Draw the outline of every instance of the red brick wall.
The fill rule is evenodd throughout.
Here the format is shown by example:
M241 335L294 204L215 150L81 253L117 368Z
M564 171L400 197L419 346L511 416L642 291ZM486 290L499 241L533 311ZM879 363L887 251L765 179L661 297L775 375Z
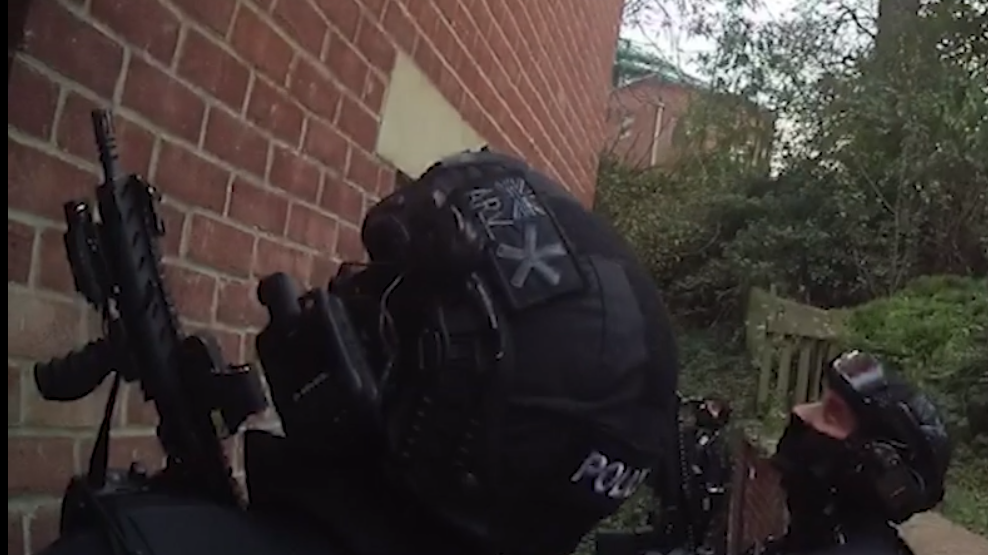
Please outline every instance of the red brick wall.
M98 105L114 107L126 168L147 175L165 194L167 272L174 296L188 331L207 329L218 336L229 359L249 358L261 315L251 293L259 275L281 269L308 283L325 281L341 259L361 256L357 227L366 206L391 189L395 171L373 154L389 73L398 49L410 55L464 117L493 146L520 154L561 180L589 204L592 200L597 157L605 134L604 109L622 2L618 0L570 0L564 3L477 0L33 0L21 46L8 80L8 554L30 553L51 539L59 495L70 474L82 470L103 400L99 395L71 404L44 403L33 390L32 361L64 353L99 332L99 324L74 295L61 246L61 202L90 194L98 176L87 111ZM156 443L149 436L154 419L135 391L127 391L117 415L116 464L134 457L157 461Z
M648 78L614 90L608 100L607 137L605 149L611 154L636 167L661 166L674 162L678 155L673 140L677 124L686 115L692 93L689 87ZM659 135L655 134L656 123L660 119ZM630 117L631 125L626 128L622 124ZM653 165L653 147L656 154Z

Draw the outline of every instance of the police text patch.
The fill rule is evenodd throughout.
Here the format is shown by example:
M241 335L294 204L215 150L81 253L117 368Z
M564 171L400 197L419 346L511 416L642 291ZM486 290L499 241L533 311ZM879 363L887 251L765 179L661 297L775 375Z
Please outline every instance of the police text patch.
M499 284L513 309L520 310L561 295L581 290L584 282L565 240L556 223L524 178L520 176L504 176L490 183L472 186L458 194L457 202L463 212L473 217L487 236L489 260L498 277Z

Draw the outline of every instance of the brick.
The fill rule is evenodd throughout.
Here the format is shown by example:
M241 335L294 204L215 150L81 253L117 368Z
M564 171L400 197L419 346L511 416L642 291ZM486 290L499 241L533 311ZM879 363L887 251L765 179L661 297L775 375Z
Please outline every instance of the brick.
M337 224L334 218L301 204L296 203L292 205L287 232L287 237L293 241L315 249L328 255L333 252L336 241L336 232Z
M218 213L223 212L226 201L230 173L195 153L171 142L163 141L160 149L154 182L166 198L173 198L182 202Z
M339 90L335 84L322 74L316 66L304 60L300 60L292 75L288 91L304 106L319 116L331 121L335 119L339 110L339 106L341 95Z
M190 332L201 337L211 337L219 345L224 362L232 362L242 360L241 346L242 342L242 334L237 332L209 327L211 328L196 328Z
M465 91L455 72L446 66L442 66L439 71L439 76L435 83L441 94L454 106L458 106L462 104ZM538 121L533 118L529 121Z
M303 283L308 283L311 275L312 263L312 257L299 249L263 238L259 238L253 269L254 276L263 276L278 272L283 272L293 277Z
M314 119L309 118L303 143L303 150L330 168L340 172L345 169L348 147L347 141L333 127Z
M353 227L340 225L339 230L339 238L337 244L337 254L340 259L346 262L358 262L363 260L365 253L358 229Z
M346 173L346 179L367 192L374 193L377 187L378 171L378 163L368 155L356 148L350 148L349 162Z
M267 166L268 140L256 130L224 110L213 108L209 112L204 142L204 148L209 152L237 167L250 172L260 177L264 176Z
M497 97L494 90L488 83L489 76L485 75L482 69L496 64L493 54L486 45L482 45L471 52L471 56L475 62L466 64L462 67L460 77L468 86L481 105L489 109L494 107L497 101ZM420 63L420 51L416 50L416 61Z
M69 302L41 298L24 291L19 291L8 288L8 356L40 360L62 355L80 346L82 336L81 313L79 307Z
M38 269L38 283L42 288L68 294L75 294L75 287L70 265L68 264L62 230L46 229L40 233L40 241Z
M385 74L390 74L395 60L395 48L374 21L364 16L361 21L355 43L357 48L368 60L372 66Z
M377 59L372 49L383 41L369 41L364 35L377 28L367 22L380 22L389 37L384 41L412 53L417 62L478 132L506 152L520 153L549 175L559 176L587 201L592 197L593 174L603 126L602 106L607 96L607 72L613 52L613 35L617 33L620 8L617 0L570 7L540 5L532 7L481 6L468 10L455 0L439 0L435 2L334 1L319 2L319 9L330 14L331 41L322 48L324 60L347 96L374 116L379 112L385 89L381 74L363 59ZM417 31L408 19L416 19L429 41L417 41ZM250 6L273 6L275 1L252 2ZM364 62L347 71L347 59ZM577 36L582 46L579 56L574 53ZM254 13L259 21L268 22L268 15ZM498 91L487 80L493 74ZM332 121L341 127L349 127L346 121ZM571 91L560 98L558 90ZM298 7L287 3L277 8ZM414 18L405 17L408 10L413 12ZM360 55L351 45L356 41ZM273 9L271 19L279 20Z
M288 200L268 190L238 178L234 180L231 196L229 215L234 220L269 233L280 235L284 231L288 212Z
M123 94L123 104L146 116L150 120L164 129L194 143L198 141L201 123L205 112L204 101L191 90L163 72L134 56L130 62Z
M23 419L21 408L21 393L22 373L21 369L8 363L8 426L15 426L21 424Z
M230 326L240 328L258 328L264 325L267 319L267 313L257 299L256 292L256 283L252 281L234 280L221 280L220 285L217 309L217 321Z
M259 126L271 132L274 136L294 145L298 144L301 137L304 114L302 110L282 89L278 88L259 78L255 78L246 113L249 120Z
M91 0L90 11L95 18L105 23L134 47L147 52L153 57L166 64L170 63L175 52L178 40L180 25L175 15L157 0Z
M204 2L200 0L171 0L171 3L193 18L221 36L225 36L233 18L237 0L211 0Z
M367 151L374 151L378 132L378 120L370 113L356 102L347 97L343 101L340 112L339 125L340 130L354 140L358 146Z
M409 2L405 6L412 20L416 22L420 28L423 35L430 38L434 36L438 26L442 24L442 20L437 14L431 3L425 3L417 2L413 3ZM423 44L420 41L419 45Z
M242 340L241 351L243 354L243 360L248 361L255 361L259 358L256 349L256 343L257 333L248 332L244 334ZM274 410L269 407L265 412L268 412Z
M376 183L375 194L382 198L391 193L396 185L397 175L396 170L388 165L380 164L378 166L378 174Z
M233 48L255 67L278 83L284 83L291 62L294 56L293 48L284 39L280 37L268 23L261 19L256 12L244 5L237 13L234 23L230 41Z
M280 147L275 147L268 181L274 186L297 198L310 202L317 202L321 183L321 175L318 167L293 151Z
M467 34L471 32L469 16L467 12L468 8L462 4L457 0L447 0L440 2L436 2L436 8L449 25L452 30L457 34ZM519 6L514 9L524 10L524 6Z
M33 4L24 31L24 52L41 60L57 71L103 97L109 98L112 94L123 63L123 47L71 13L57 2L43 2Z
M360 18L360 6L355 0L316 0L316 4L326 17L340 33L343 36L352 42L356 34Z
M91 111L105 106L75 92L68 92L66 98L56 132L56 143L66 152L87 160L98 161L92 128ZM155 139L150 132L130 120L117 115L114 119L114 124L122 169L126 171L146 175L149 167Z
M56 437L22 437L8 435L8 496L27 494L61 494L75 470L73 447L73 442L70 438Z
M295 0L280 0L275 4L272 14L276 22L282 26L286 34L290 36L306 50L315 56L320 56L327 28L320 15L308 2Z
M111 436L109 455L109 466L117 468L128 468L132 462L138 462L150 471L163 469L164 453L157 438L151 433L139 435L125 435L120 431L115 431ZM82 442L80 446L80 453L86 456L91 452L94 442L91 438Z
M339 263L328 256L316 256L313 261L311 282L314 287L322 287L327 286L330 280L336 276L339 268Z
M25 541L23 529L23 514L19 511L13 509L8 506L8 555L28 555L25 550Z
M361 215L361 221L362 223L368 212L377 202L373 197L365 196L362 208Z
M247 91L250 75L249 69L211 39L194 30L189 30L185 39L179 61L178 74L201 87L214 97L236 110L242 107Z
M339 180L327 179L320 201L320 205L327 210L354 224L360 224L363 209L363 194L357 189Z
M34 228L21 223L8 219L8 282L26 284L30 273L35 237Z
M182 210L170 203L163 202L158 204L158 213L165 229L165 235L159 241L164 256L177 256L180 250L185 220L185 214Z
M470 62L470 58L467 51L460 47L457 42L457 38L454 31L448 25L438 25L436 34L433 38L434 45L438 51L443 53L448 65L457 73L461 72L465 64ZM522 75L519 71L509 72L509 75L514 75L521 79ZM533 102L538 100L533 99Z
M384 97L386 89L386 83L379 77L372 73L368 73L360 98L364 105L372 112L379 115L382 109Z
M418 37L417 32L412 21L405 12L401 9L401 3L393 1L387 4L382 22L383 27L388 34L405 53L410 54L415 50L416 42Z
M199 322L209 322L213 320L214 302L217 286L216 278L189 268L177 266L173 264L165 264L165 281L176 309L181 316Z
M94 175L48 154L14 141L8 135L8 209L15 209L46 217L53 220L62 220L63 216L62 204L70 199L86 197L91 194L93 185L96 181Z
M229 274L242 277L248 277L253 251L254 237L250 234L218 220L196 214L191 216L190 237L188 255L190 259Z
M149 175L151 159L156 138L149 130L129 119L117 116L115 123L115 129L118 142L121 163L124 171L144 176ZM91 155L92 160L98 159Z
M45 76L28 67L20 58L15 58L8 79L8 124L28 134L41 139L47 139L52 132L59 91L59 87Z
M121 423L129 427L143 427L150 428L156 426L158 422L158 415L154 403L150 401L145 400L143 392L137 384L127 384L122 387L123 410L121 410Z
M352 46L342 40L339 35L334 34L331 38L327 54L324 59L325 65L341 83L344 88L359 94L364 86L366 77L370 71L370 67Z
M24 403L25 411L24 418L26 423L33 426L50 428L85 429L94 429L102 420L112 380L107 378L95 391L83 398L69 402L54 402L43 399L33 383L26 389Z
M59 528L61 509L61 503L46 503L38 507L32 512L27 521L30 540L30 553L37 553L54 542L59 536Z
M216 339L221 349L225 361L238 363L244 359L242 348L243 340L243 334L233 332L226 330L219 330L215 329L210 332Z

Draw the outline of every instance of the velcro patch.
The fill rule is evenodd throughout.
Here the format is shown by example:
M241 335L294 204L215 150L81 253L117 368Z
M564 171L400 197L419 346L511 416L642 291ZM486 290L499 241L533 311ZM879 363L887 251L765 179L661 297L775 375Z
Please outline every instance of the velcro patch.
M496 274L499 285L513 310L521 310L563 295L579 291L585 287L585 282L564 236L553 217L527 181L521 175L511 175L498 178L494 181L470 186L458 191L454 201L465 215L475 220L488 239L487 257Z

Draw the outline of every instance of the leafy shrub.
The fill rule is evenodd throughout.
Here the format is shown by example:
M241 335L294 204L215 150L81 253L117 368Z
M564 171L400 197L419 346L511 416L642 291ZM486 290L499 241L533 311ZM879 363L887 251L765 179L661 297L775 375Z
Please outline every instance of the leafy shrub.
M753 377L731 339L742 330L742 301L751 286L771 287L781 296L823 308L854 307L846 342L882 352L896 360L937 397L964 452L988 453L988 281L954 276L915 279L932 275L988 275L988 104L985 71L988 63L981 26L983 2L964 0L931 1L884 33L883 47L869 38L847 40L871 14L807 6L792 17L759 23L748 18L745 3L710 0L698 3L691 29L715 43L715 51L701 60L706 83L675 128L679 158L669 167L637 171L604 159L597 186L597 209L612 221L646 263L681 326L682 387L686 392L728 394L733 398L751 398L735 390ZM751 156L752 137L746 118L736 118L737 99L759 103L781 122L771 140L773 172ZM983 463L953 489L976 485L973 495L950 493L961 514L988 515L983 486L988 483ZM952 476L966 476L958 466Z
M679 390L686 396L697 396L716 395L730 402L734 419L750 416L754 407L751 393L756 389L757 371L750 367L748 355L739 337L732 337L723 329L714 328L705 330L683 330L677 336L681 365Z
M895 292L916 277L935 274L984 275L988 272L988 157L988 89L984 85L988 58L978 23L984 18L982 2L954 0L927 3L890 36L909 37L900 45L894 40L881 48L868 37L846 41L859 19L840 12L807 7L788 19L768 22L749 21L742 3L710 0L699 4L725 9L698 10L694 29L717 45L702 65L706 86L696 87L687 112L672 125L678 157L667 167L637 172L606 160L600 167L597 206L626 235L649 266L677 318L699 328L739 321L741 300L750 285L771 286L782 296L824 308L853 306ZM756 103L777 126L773 137L767 137L763 117L737 117ZM768 171L762 147L770 143L775 173Z

